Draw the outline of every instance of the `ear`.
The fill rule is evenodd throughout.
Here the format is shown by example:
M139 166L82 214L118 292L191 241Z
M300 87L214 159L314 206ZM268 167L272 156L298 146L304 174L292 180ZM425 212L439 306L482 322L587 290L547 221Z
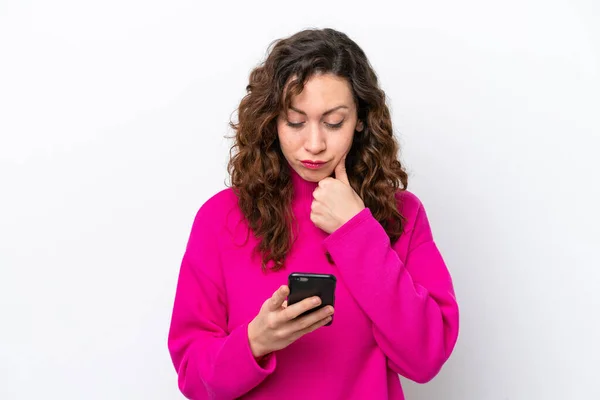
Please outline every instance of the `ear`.
M359 132L362 132L364 128L364 124L363 124L362 120L358 120L356 125L355 130Z

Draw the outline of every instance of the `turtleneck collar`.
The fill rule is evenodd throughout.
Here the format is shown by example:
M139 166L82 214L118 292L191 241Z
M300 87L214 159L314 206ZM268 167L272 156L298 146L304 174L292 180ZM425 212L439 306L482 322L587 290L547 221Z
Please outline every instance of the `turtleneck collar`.
M311 205L313 200L313 192L318 186L318 182L313 182L303 179L292 167L288 165L293 186L293 197L292 204L295 212L310 212Z

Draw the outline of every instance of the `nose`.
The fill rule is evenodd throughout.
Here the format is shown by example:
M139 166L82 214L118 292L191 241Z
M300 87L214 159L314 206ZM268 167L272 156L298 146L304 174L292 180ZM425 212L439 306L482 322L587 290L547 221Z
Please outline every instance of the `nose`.
M318 125L312 123L307 131L307 135L306 137L304 146L306 151L312 154L318 154L322 152L326 149L326 145L325 136Z

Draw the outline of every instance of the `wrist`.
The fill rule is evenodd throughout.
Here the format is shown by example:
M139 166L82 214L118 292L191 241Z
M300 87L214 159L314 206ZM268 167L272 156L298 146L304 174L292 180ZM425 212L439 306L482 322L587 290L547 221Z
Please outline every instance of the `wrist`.
M366 207L363 205L359 205L354 209L347 215L345 219L341 225L343 225L345 224L354 218L363 211Z
M248 339L251 352L254 358L258 360L264 357L268 352L263 349L258 342L254 331L254 327L252 321L248 326Z

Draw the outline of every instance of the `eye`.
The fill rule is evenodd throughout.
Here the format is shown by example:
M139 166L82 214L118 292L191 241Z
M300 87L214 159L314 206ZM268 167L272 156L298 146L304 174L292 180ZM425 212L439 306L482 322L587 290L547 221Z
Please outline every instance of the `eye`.
M335 124L325 123L328 128L333 129L340 129L343 124L344 120L343 120L340 122Z
M288 121L287 120L286 125L293 128L299 128L305 123L303 122L295 123Z

